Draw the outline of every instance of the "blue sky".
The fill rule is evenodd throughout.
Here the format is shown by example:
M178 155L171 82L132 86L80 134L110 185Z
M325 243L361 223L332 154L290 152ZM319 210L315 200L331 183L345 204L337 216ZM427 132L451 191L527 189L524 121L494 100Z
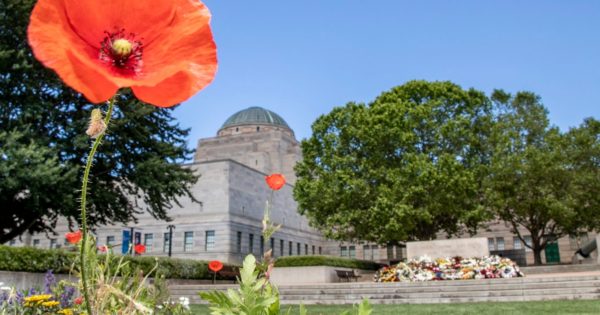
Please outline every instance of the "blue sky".
M182 127L192 127L189 146L195 147L197 139L214 136L222 123L233 113L251 106L261 106L279 113L294 130L299 140L311 136L310 126L317 117L351 101L369 102L382 92L412 79L437 80L450 80L466 88L473 87L489 94L495 87L509 91L528 90L539 94L550 113L550 121L564 130L581 123L585 117L600 117L600 1L593 0L583 1L483 1L319 0L289 1L205 0L213 15L212 26L218 48L219 72L211 85L175 109L175 115Z

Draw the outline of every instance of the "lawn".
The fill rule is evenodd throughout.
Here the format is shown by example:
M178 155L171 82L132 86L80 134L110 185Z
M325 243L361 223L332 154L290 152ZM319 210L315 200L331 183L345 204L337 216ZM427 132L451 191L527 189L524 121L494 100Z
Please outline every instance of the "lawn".
M575 314L579 315L592 314L600 314L600 300L579 300L577 301L551 301L488 303L433 304L424 304L380 305L373 305L373 315L411 314L409 315L430 314L473 314L490 315L525 314L529 315L542 314ZM325 315L338 314L346 310L351 310L353 306L345 305L307 305L308 315L316 315L321 314ZM207 306L203 305L192 305L193 314L209 314L210 312ZM293 306L293 310L290 314L298 314L297 310L298 306ZM288 307L284 306L282 309L287 312Z

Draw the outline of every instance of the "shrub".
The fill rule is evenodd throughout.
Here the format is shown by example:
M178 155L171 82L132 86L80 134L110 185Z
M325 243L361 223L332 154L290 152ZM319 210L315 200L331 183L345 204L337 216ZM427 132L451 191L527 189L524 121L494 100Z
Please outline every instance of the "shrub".
M352 259L330 256L287 256L278 258L275 263L275 267L288 267L311 266L323 266L342 267L355 269L372 270L377 270L382 267L382 264L370 261Z
M0 245L0 270L9 271L34 272L44 273L51 269L55 273L68 274L77 257L76 253L60 249L42 249L30 247L13 247ZM182 259L163 257L139 256L131 257L129 256L124 259L129 262L131 270L138 268L144 271L145 274L149 273L154 267L158 261L157 274L162 275L168 279L212 279L212 273L208 270L208 266L207 262L188 259Z

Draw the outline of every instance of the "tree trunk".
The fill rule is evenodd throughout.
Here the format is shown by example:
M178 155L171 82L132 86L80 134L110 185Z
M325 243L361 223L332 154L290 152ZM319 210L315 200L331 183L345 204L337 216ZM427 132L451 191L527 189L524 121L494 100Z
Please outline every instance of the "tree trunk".
M542 265L541 253L543 249L538 247L536 247L533 249L534 255L534 265Z

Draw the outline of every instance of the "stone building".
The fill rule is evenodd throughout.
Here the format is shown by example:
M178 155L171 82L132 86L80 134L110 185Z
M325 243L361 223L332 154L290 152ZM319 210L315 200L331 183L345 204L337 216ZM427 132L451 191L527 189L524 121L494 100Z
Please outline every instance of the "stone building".
M332 245L323 238L320 233L309 226L306 218L298 214L292 191L296 178L292 168L301 157L301 150L293 132L283 118L271 111L258 107L251 107L233 114L225 122L213 138L199 139L194 161L184 166L195 170L201 177L191 190L193 194L201 203L195 203L185 196L179 200L181 207L175 206L169 213L172 222L157 221L149 215L141 215L137 224L105 226L95 229L99 245L105 244L113 246L115 252L121 252L123 243L127 244L129 235L133 235L137 242L145 243L148 255L163 256L168 255L170 244L172 257L208 260L219 260L231 263L240 263L247 253L253 253L257 256L272 247L274 256L318 254L329 254ZM271 220L283 227L264 243L261 235L263 212L272 192L265 183L265 176L272 173L283 173L288 183L281 189L272 194ZM47 248L54 248L66 245L64 235L68 231L64 222L57 227L55 236L35 235L22 238L22 243L15 241L14 246L23 244Z

